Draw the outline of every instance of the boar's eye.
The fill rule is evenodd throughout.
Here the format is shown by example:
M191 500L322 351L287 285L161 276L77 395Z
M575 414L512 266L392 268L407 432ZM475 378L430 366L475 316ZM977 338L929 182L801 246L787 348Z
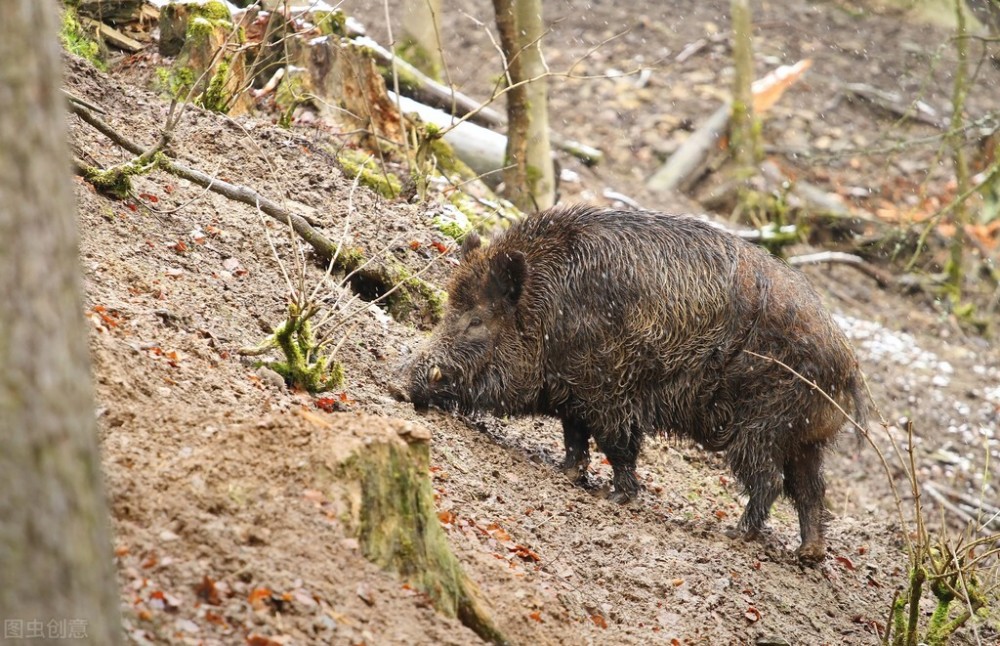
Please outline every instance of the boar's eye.
M474 317L469 320L468 328L473 328L477 327L482 326L483 323L481 317Z

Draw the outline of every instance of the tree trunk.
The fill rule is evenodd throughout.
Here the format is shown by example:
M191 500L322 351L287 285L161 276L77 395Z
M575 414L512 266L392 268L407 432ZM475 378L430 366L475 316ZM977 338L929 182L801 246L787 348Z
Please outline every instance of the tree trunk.
M739 179L745 180L752 176L755 163L760 158L753 106L752 84L754 80L752 38L752 21L749 0L731 0L731 15L733 34L733 43L734 77L732 115L730 129L730 149L737 166Z
M507 80L511 88L507 93L508 117L507 169L504 174L507 197L522 210L531 211L549 208L554 202L554 175L548 131L547 85L546 78L540 78L546 71L540 45L543 28L540 0L493 0L502 49L506 60Z
M441 80L443 65L439 40L441 8L441 0L404 0L403 5L403 13L402 38L397 50L402 57L428 76L436 80Z
M85 643L116 644L121 643L119 607L98 454L78 259L77 238L63 102L55 3L26 0L0 1L0 169L0 320L0 418L4 445L0 455L0 615L4 620L4 638L85 639Z
M953 87L952 104L952 114L949 139L956 176L956 194L960 196L967 194L969 183L969 170L964 148L964 138L962 134L963 116L968 88L968 68L969 48L965 14L962 0L955 0L955 7L957 23L955 40L956 44L957 61ZM953 307L959 305L961 298L963 271L963 260L965 241L965 227L968 222L968 210L964 200L958 200L951 218L955 228L950 245L950 253L947 268L948 280L952 291L950 295Z

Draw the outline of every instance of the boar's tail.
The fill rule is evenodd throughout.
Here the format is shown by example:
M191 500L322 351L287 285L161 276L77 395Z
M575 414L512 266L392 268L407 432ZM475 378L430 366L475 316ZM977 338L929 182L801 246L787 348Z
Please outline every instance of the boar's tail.
M869 417L871 410L871 401L868 390L866 380L860 370L856 370L852 380L851 391L854 407L854 411L853 420L866 432L868 428ZM859 440L862 439L857 428L854 431L859 434Z

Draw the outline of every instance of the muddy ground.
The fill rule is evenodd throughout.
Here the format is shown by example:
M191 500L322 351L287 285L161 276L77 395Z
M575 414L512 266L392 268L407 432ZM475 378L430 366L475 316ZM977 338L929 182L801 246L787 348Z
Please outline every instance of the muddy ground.
M561 431L551 420L481 420L474 424L434 411L422 415L390 396L390 383L426 332L363 308L339 354L347 376L328 426L312 423L302 411L319 414L314 398L268 379L235 351L260 342L283 317L288 290L277 257L293 272L299 243L254 210L158 172L137 181L137 199L111 202L76 180L100 425L126 626L134 643L253 644L474 644L480 640L459 622L436 613L421 595L367 562L323 494L317 468L344 434L363 434L398 417L431 430L432 478L441 520L458 558L489 600L497 621L514 643L876 644L895 590L906 577L905 537L885 472L873 448L846 436L828 459L830 547L828 560L814 568L800 566L792 553L798 541L794 509L779 501L767 539L749 544L724 537L741 512L741 493L719 458L680 441L651 441L639 461L645 489L637 502L622 508L569 483L554 467L561 457ZM878 155L860 149L940 134L932 125L903 123L845 96L842 83L858 81L923 99L946 114L950 92L948 30L912 20L900 11L844 3L791 1L758 6L757 71L810 56L815 68L774 110L763 131L774 160L823 187L854 195L859 207L914 206L929 196L947 200L947 168L938 172L934 145ZM669 3L547 2L549 63L562 68L617 33L583 62L579 73L600 75L652 64L655 71L640 88L633 77L556 81L551 102L556 127L606 151L607 163L593 169L562 159L579 178L562 182L563 200L614 203L601 195L608 188L662 210L702 210L687 198L648 195L641 184L686 133L724 99L729 75L726 1ZM1000 455L1000 354L994 342L967 331L930 298L890 293L850 268L806 267L806 272L850 336L889 430L873 427L877 444L889 451L889 436L905 442L904 419L914 420L916 461L924 479L993 502L1000 498L991 469ZM349 216L352 243L372 252L395 239L392 254L412 269L424 266L436 242L451 242L430 226L441 205L387 201L353 185L322 150L324 132L313 128L280 129L266 116L232 119L192 109L174 139L180 160L310 212L334 238ZM106 76L76 59L69 64L67 88L108 111L108 121L136 142L152 143L168 109L167 101L135 83L135 62ZM492 46L471 17L490 22L487 2L465 2L444 21L451 74L467 92L489 95L478 60L491 60ZM123 154L86 124L70 119L75 153L103 165L121 161ZM997 104L998 71L986 65L970 97L969 115L984 115ZM1000 621L994 616L959 634L956 643L997 643ZM924 496L931 525L955 534L965 523ZM350 1L343 7L380 35L383 8ZM606 485L611 471L597 453L591 467L593 480ZM452 265L441 262L426 277L441 285ZM696 53L677 64L676 54L704 39ZM325 279L330 296L344 292L337 280ZM902 485L897 459L890 454L892 478ZM311 265L309 283L325 280ZM904 489L901 506L913 509Z

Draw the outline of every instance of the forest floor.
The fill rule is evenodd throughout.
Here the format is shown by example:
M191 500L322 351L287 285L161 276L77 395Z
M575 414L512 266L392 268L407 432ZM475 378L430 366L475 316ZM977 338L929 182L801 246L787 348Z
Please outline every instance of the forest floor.
M433 485L440 518L464 569L486 594L499 627L517 644L873 644L907 572L906 537L885 471L872 447L846 436L827 458L830 557L817 567L802 567L794 557L798 531L794 510L783 500L775 506L771 533L761 542L732 541L723 534L742 512L741 493L719 457L683 442L649 441L639 461L644 490L636 502L622 507L570 484L557 470L562 440L559 426L549 419L465 421L437 411L419 414L389 394L400 369L427 332L391 319L375 306L361 311L339 353L347 377L326 427L309 421L317 399L276 383L237 355L236 349L258 343L284 318L288 290L276 257L292 268L300 244L254 210L159 172L136 180L137 199L113 202L77 179L81 242L103 451L127 630L133 643L250 644L474 644L479 639L461 623L434 612L424 597L365 560L316 476L338 438L403 418L430 429ZM856 208L906 212L949 200L948 167L938 170L940 128L905 122L846 96L844 83L860 82L922 100L946 116L950 99L950 32L893 10L872 11L849 2L756 2L758 72L811 56L814 68L772 111L763 129L770 156L791 173L856 199ZM649 195L642 184L680 139L726 96L731 69L726 38L728 1L615 2L546 2L548 61L556 71L594 49L575 71L606 78L556 81L552 99L553 128L606 151L607 163L592 169L564 158L563 200L614 204L602 192L609 188L658 210L702 211L688 198ZM806 267L807 274L854 343L886 426L872 425L875 442L887 453L907 518L913 506L888 438L905 443L905 420L913 420L915 461L925 482L992 502L999 499L994 466L1000 455L1000 350L993 341L969 332L930 298L889 292L848 267ZM174 148L182 161L307 211L335 238L349 216L352 243L372 253L395 239L392 254L409 268L420 269L444 238L431 224L441 205L387 201L353 185L319 145L319 129L274 127L269 117L226 117L193 109L178 127ZM134 61L103 75L81 60L69 61L66 89L108 111L107 120L136 142L151 144L164 120L169 102L138 84ZM490 25L489 2L462 2L449 10L444 30L451 75L468 93L489 96L482 62L495 60L491 43L472 17ZM75 117L69 122L75 153L103 165L124 159L119 149ZM1000 72L986 63L969 98L968 114L980 116L997 107ZM925 495L925 510L932 529L955 536L964 524ZM998 643L1000 616L960 631L956 643ZM343 7L378 35L384 10L369 2L345 2ZM606 76L642 65L655 66L647 81ZM606 484L611 469L595 454L591 476ZM933 142L885 153L871 152L918 138ZM451 264L441 263L425 277L443 285ZM323 280L321 270L308 267L310 285ZM681 64L676 54L703 40ZM324 289L334 296L343 288L328 279Z

